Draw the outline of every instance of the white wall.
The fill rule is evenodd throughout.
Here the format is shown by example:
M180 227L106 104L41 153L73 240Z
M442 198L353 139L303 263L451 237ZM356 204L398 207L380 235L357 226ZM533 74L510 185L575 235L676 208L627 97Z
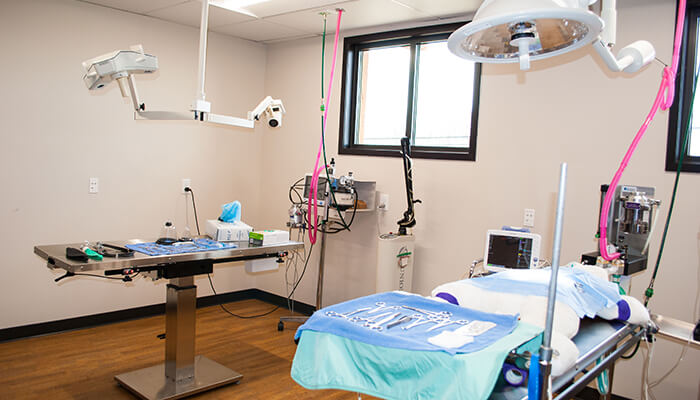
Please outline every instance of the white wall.
M2 1L0 5L0 48L3 52L0 68L0 107L3 111L0 152L0 180L2 187L0 218L3 222L0 291L0 328L15 326L164 302L165 283L141 279L132 284L87 278L67 279L58 284L52 281L59 273L46 270L44 261L33 253L33 245L117 239L130 237L155 238L165 220L172 219L181 230L185 220L185 196L179 194L182 177L192 179L201 220L218 217L220 205L238 198L244 205L243 218L254 225L259 219L259 171L243 167L260 162L262 137L252 130L184 122L133 121L130 99L122 99L115 83L98 92L88 92L82 81L81 61L141 42L146 51L159 57L160 70L152 76L136 77L142 99L150 110L187 110L196 93L198 29L69 0L49 1ZM212 33L209 43L207 94L215 112L242 117L264 96L265 46ZM255 276L248 275L238 266L218 266L214 275L217 290L223 292L254 287ZM88 194L88 177L100 178L100 194ZM206 279L199 279L200 295L211 294Z
M661 65L656 62L635 76L609 74L595 54L588 48L555 61L535 62L531 73L520 73L515 66L483 66L476 162L420 160L414 162L415 195L424 202L417 206L416 255L413 290L425 295L438 284L460 278L471 261L482 256L485 230L503 225L521 225L524 208L536 208L536 231L543 236L543 255L550 259L556 194L560 162L570 163L562 254L562 261L577 260L581 253L594 250L600 184L608 183L653 101L661 78ZM265 91L284 99L288 112L282 130L264 132L266 168L262 198L267 209L261 220L268 226L284 226L288 186L313 167L320 133L319 124L320 39L310 39L269 46ZM391 196L391 211L377 215L361 215L353 232L334 236L328 242L324 301L326 305L373 292L374 282L377 219L383 231L394 230L405 206L401 159L357 156L337 156L338 120L341 61L339 57L326 139L329 156L336 157L341 174L351 169L359 180L376 180L378 190ZM651 304L652 311L691 322L698 275L700 236L700 175L683 174L654 299ZM652 2L620 2L618 42L623 45L642 38L653 42L661 59L670 62L675 11L671 0ZM673 173L663 172L668 113L660 111L624 175L621 183L654 186L663 204L660 221L665 218L673 184ZM698 396L698 351L691 350L679 369L656 392L659 398L689 399ZM633 360L617 363L615 393L638 399L642 359L639 354ZM660 339L651 374L653 380L667 370L677 358L681 347ZM298 289L299 300L314 304L316 263ZM281 272L258 278L259 288L285 294ZM652 273L648 270L633 279L633 294L640 299ZM655 231L649 258L655 261L662 229ZM326 65L330 65L332 38L328 38Z

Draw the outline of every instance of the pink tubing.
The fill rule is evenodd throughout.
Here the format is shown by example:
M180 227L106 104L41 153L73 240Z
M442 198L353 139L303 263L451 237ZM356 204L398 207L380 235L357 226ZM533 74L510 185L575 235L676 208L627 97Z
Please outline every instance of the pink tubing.
M663 68L662 81L651 109L628 149L623 159L610 184L605 196L601 211L600 222L600 232L599 247L601 256L608 261L616 259L620 256L619 251L611 254L607 252L607 224L612 198L623 172L627 166L638 144L655 116L658 109L667 110L673 103L675 95L675 81L679 58L686 7L686 0L680 0L674 43L672 66Z
M310 193L307 205L308 207L307 220L309 228L308 233L309 239L312 244L315 244L317 240L317 226L318 208L317 204L318 182L320 173L328 167L319 165L323 149L324 137L326 130L328 111L332 89L334 72L336 63L341 18L343 10L339 8L335 34L334 45L334 49L327 93L323 117L323 129L320 143L310 185Z

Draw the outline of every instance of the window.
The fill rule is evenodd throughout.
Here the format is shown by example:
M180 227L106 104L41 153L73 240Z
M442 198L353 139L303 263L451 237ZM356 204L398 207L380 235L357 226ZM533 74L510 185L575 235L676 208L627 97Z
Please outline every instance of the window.
M696 98L692 99L695 74L700 65L699 48L700 43L699 39L700 0L690 0L687 4L687 16L677 79L676 86L676 99L670 111L669 128L667 145L666 166L666 171L676 171L682 150L682 145L692 102L693 104L693 114L690 119L691 127L682 167L682 171L695 172L700 172L700 90L696 90Z
M339 153L398 157L401 137L410 137L412 158L424 158L475 160L479 89L481 65L456 57L447 49L447 39L452 32L464 24L462 23L404 30L345 38Z

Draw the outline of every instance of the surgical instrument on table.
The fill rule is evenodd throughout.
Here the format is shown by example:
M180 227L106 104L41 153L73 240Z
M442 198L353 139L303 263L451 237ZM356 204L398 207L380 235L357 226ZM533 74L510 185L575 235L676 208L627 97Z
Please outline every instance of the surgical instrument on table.
M361 313L363 312L371 309L371 307L364 307L366 308L362 308L344 313L338 313L334 311L326 311L326 315L328 316L335 317L346 318L352 315Z
M378 306L367 313L369 314L373 314L384 310L391 310L400 308L402 306L387 306L385 302L378 302L374 304Z
M134 256L134 251L122 246L115 245L101 242L97 242L95 247L95 251L99 254L105 257L118 258L126 258Z
M391 310L386 312L372 317L367 318L355 317L356 320L361 321L365 321L372 322L376 321L381 318L385 317L388 315L392 314Z
M397 312L389 316L378 321L370 321L366 322L363 326L374 330L382 331L383 329L382 325L391 321L401 314L402 313Z
M424 314L428 316L433 316L443 318L449 318L452 314L451 312L445 311L436 312L408 306L403 305L401 307Z
M417 326L423 325L429 323L433 323L437 322L430 318L419 314L415 314L414 317L417 320L406 326L401 329L406 330L408 330L413 328Z
M377 312L387 307L385 302L376 302L375 305L377 307L368 312L368 314L372 314Z
M403 316L397 320L388 324L387 324L386 328L389 329L404 323L409 322L412 320L412 317L408 316L409 315L405 315Z

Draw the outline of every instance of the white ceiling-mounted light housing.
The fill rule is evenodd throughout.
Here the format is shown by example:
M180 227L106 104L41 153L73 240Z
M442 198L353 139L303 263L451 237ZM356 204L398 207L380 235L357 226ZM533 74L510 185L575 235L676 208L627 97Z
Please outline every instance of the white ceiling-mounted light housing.
M473 21L460 28L451 35L448 41L448 47L456 55L476 62L489 63L519 63L522 70L529 70L531 61L548 58L575 50L592 43L607 65L613 71L635 72L655 58L653 45L644 41L638 41L620 51L619 57L615 57L610 51L615 41L616 17L616 0L606 0L603 4L600 17L587 8L598 0L485 0L475 15Z

